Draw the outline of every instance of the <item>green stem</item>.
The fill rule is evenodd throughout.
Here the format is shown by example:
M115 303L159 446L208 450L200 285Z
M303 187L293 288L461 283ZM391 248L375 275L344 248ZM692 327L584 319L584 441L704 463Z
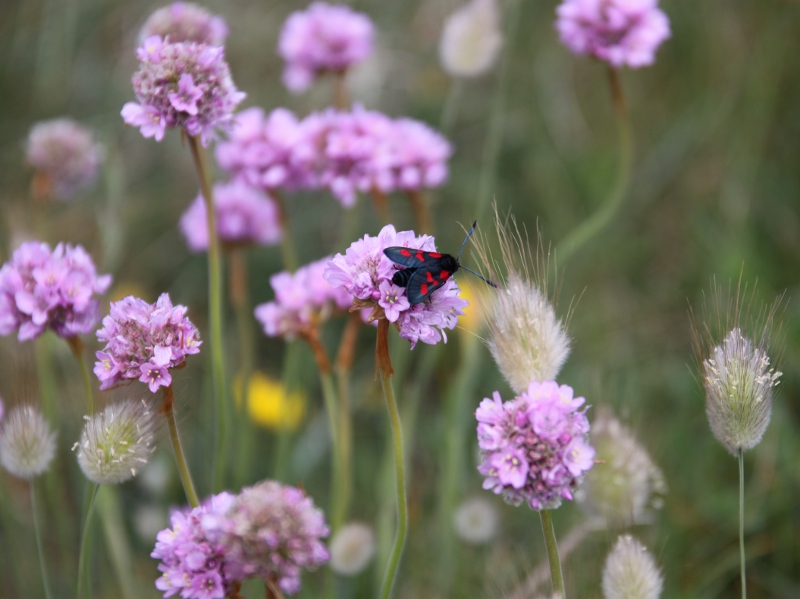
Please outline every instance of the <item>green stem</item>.
M281 248L281 252L285 271L293 272L298 268L299 260L294 246L284 201L281 194L276 190L271 190L270 194L277 203L279 214L279 219L282 231Z
M554 593L561 599L565 599L565 594L563 578L554 529L551 516L550 510L540 510L540 515L547 553L550 566L550 570Z
M333 450L332 455L332 468L333 472L332 489L331 529L333 533L339 530L346 517L347 499L344 482L344 467L339 424L340 420L338 403L331 373L329 369L325 371L320 371L320 378L324 400L328 417Z
M119 491L116 486L104 485L98 492L98 508L111 561L117 581L117 586L122 597L126 599L132 599L138 596L133 568L133 559L127 532L124 525L119 503Z
M49 340L49 336L43 335L34 341L35 356L39 391L43 406L43 411L48 420L58 423L58 412L55 399L56 389L53 377L51 354L48 344Z
M208 175L205 152L198 136L188 136L189 144L199 181L206 209L209 242L208 261L210 347L212 366L212 377L216 409L217 428L216 432L214 458L215 462L214 475L215 488L220 489L223 483L222 479L226 463L228 402L223 353L222 314L222 294L220 248L215 222L215 212L213 194Z
M557 247L556 258L559 263L563 263L573 254L608 225L619 210L627 193L632 171L633 147L632 129L622 87L619 71L609 66L609 80L614 108L617 122L619 141L619 168L616 182L610 194L603 205L592 215L571 231Z
M440 130L443 135L447 136L456 120L458 114L465 85L463 78L457 77L452 80L444 103L440 120Z
M192 507L197 507L199 502L183 450L177 428L174 412L174 393L171 385L163 388L163 400L162 411L167 418L170 436L181 480L187 499Z
M381 381L389 415L393 442L396 477L396 488L398 521L396 537L384 578L380 594L380 599L390 599L400 561L404 548L407 536L408 516L402 431L400 418L391 381L391 376L381 369Z
M78 362L82 377L83 385L86 398L88 415L91 416L94 414L94 407L93 390L90 373L85 358L85 349L81 339L77 336L73 336L65 339L71 350L75 358Z
M36 539L37 549L40 565L40 570L46 599L51 599L52 595L49 583L49 578L46 566L42 542L41 532L38 519L34 480L31 476L29 480L32 508L34 531Z
M347 518L353 490L352 457L352 429L348 397L349 389L349 373L345 370L338 370L337 375L337 396L339 400L338 436L340 451L342 490L342 507L343 519Z
M744 470L743 451L741 447L738 450L739 476L739 533L740 555L741 588L742 599L746 599L746 579L745 556L744 533Z
M87 575L88 563L89 535L92 515L99 485L96 483L90 483L87 489L86 503L84 509L84 522L79 553L77 595L77 599L82 599L83 595L84 581Z

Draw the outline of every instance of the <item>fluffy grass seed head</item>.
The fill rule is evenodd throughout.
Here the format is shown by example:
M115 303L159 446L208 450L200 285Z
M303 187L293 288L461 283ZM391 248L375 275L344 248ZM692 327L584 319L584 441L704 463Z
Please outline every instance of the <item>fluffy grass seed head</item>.
M492 540L497 534L499 526L499 514L494 504L483 497L472 497L461 503L455 511L453 520L457 536L466 543L473 544L484 544Z
M658 599L663 589L663 577L654 559L643 545L633 537L626 535L620 536L615 546L607 557L602 578L602 586L604 599Z
M24 405L12 408L4 418L0 431L0 461L5 469L15 476L22 478L29 478L44 473L48 469L55 454L56 446L56 435L51 429L46 419L37 409L29 405Z
M496 230L499 243L500 261L505 267L505 274L491 254L482 238L476 241L477 253L491 279L501 285L499 290L489 290L491 301L485 311L488 333L487 344L500 370L516 394L520 395L526 391L531 381L555 380L570 352L570 340L566 332L564 322L558 319L548 292L549 259L540 242L535 251L531 250L527 233L521 233L513 217L502 222L496 216Z
M611 410L606 407L600 407L590 432L591 443L596 449L596 459L602 463L588 472L578 499L588 514L602 516L610 526L625 526L645 523L651 520L653 511L661 507L666 486L663 473L631 431L615 418Z
M781 296L772 305L753 309L754 290L747 299L747 289L742 289L740 284L730 300L725 301L719 288L715 286L712 295L714 320L699 325L694 317L693 335L706 401L706 412L712 432L719 442L734 456L741 450L750 450L761 441L771 417L773 391L782 373L772 363L769 353L775 337L776 317L784 302Z
M154 414L149 403L143 399L138 400L130 399L109 405L101 412L91 417L87 417L80 441L73 446L80 468L88 479L99 484L118 484L133 478L148 462L154 451L153 445L155 422Z
M453 77L476 77L487 73L495 63L503 42L500 20L500 12L497 0L471 0L468 4L458 9L446 19L442 33L439 49L440 60L445 71Z
M372 527L364 523L358 522L352 522L344 525L333 537L330 544L330 567L338 574L346 576L353 576L363 571L372 559L376 550L375 536Z

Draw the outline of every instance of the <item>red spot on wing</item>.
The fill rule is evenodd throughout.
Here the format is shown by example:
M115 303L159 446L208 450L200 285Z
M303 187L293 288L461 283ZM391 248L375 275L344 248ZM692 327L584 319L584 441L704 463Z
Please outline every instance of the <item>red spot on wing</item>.
M407 249L401 249L400 252L400 254L404 256L409 257L411 256L411 252Z
M442 269L439 276L441 280L445 281L449 278L450 274L449 271L443 270Z
M434 283L434 279L431 272L429 270L426 274L427 279L429 283Z
M424 296L428 294L428 285L424 283L422 285L421 283L420 290L421 294Z
M423 253L423 251L419 250L418 250L416 254L416 258L421 261L424 262L425 260Z
M433 258L437 258L435 259L441 258L442 254L440 253L434 252L430 252L428 255Z

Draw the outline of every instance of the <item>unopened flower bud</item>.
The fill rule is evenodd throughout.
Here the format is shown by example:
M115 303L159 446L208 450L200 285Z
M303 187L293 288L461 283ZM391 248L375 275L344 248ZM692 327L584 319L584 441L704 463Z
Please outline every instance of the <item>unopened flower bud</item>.
M80 467L87 478L99 484L118 484L126 481L135 476L148 461L154 452L153 439L155 421L150 405L143 399L137 401L132 399L109 405L100 413L88 418L80 440L74 447Z
M56 444L56 435L51 429L47 421L36 408L27 405L14 408L6 415L0 428L0 462L10 473L21 478L28 478L41 474L47 470L55 454Z
M663 589L663 579L654 559L640 542L634 538L628 535L619 537L618 542L608 556L604 568L602 580L602 588L605 599L658 599Z

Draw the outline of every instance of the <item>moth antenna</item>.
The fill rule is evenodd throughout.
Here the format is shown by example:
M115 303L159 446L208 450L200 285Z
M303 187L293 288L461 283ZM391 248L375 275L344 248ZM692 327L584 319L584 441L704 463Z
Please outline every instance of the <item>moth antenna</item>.
M456 259L457 262L459 260L465 246L470 237L476 228L477 226L477 220L475 220L472 226L463 242Z
M499 288L496 284L489 280L484 277L478 273L464 266L460 266L460 268L467 271L481 279L489 285L495 288Z

